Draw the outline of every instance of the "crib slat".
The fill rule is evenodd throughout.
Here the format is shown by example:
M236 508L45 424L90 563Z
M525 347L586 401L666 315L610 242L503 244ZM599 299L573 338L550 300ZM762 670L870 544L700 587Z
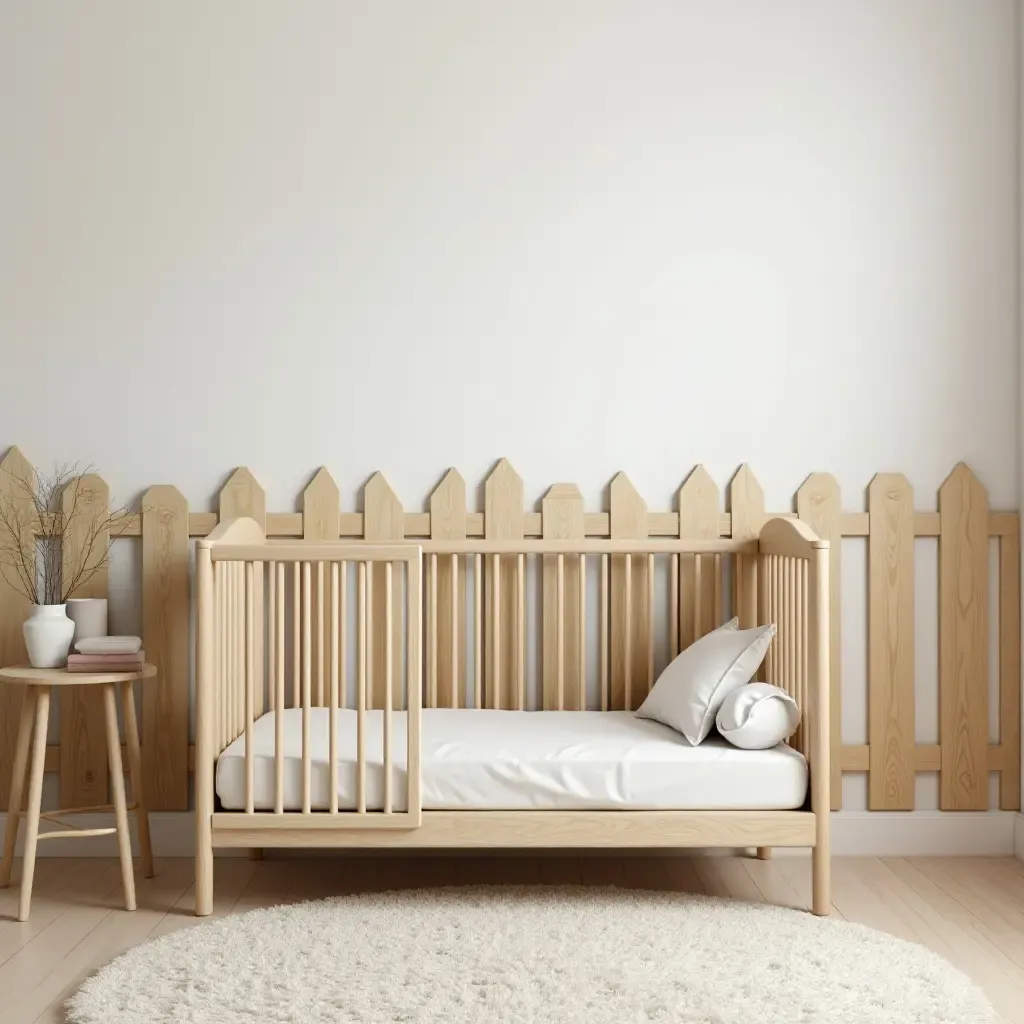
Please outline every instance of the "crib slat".
M284 563L276 563L277 593L276 620L274 626L277 663L276 674L276 684L277 690L275 724L275 813L284 813L284 772L283 767L285 692L285 570Z
M317 611L316 650L317 670L316 693L316 707L323 707L325 698L325 669L324 662L325 654L324 650L325 622L325 595L324 562L320 559L317 563L317 598L316 605Z
M647 582L648 586L647 603L647 693L654 687L654 634L655 616L654 612L655 606L654 593L655 571L655 558L653 554L648 554L647 563Z
M587 704L587 676L586 655L587 621L586 613L587 605L586 582L586 555L582 554L579 557L578 574L579 586L578 635L579 648L578 657L579 662L578 681L577 710L586 710Z
M268 639L268 687L269 709L272 713L277 711L276 675L276 633L275 629L277 596L276 583L276 562L269 562L269 575L267 617Z
M385 623L384 686L385 700L383 712L384 808L384 814L392 814L392 727L393 651L392 647L393 629L392 595L393 583L393 566L391 562L386 562L384 575L385 595ZM436 582L436 563L433 578ZM434 647L436 653L436 637Z
M679 654L679 582L680 558L677 553L670 556L670 603L669 618L670 640L670 652L673 659Z
M245 562L245 720L244 724L245 744L245 805L246 813L254 813L254 768L253 727L255 698L254 689L255 660L254 613L253 601L254 595L254 567L252 562Z
M463 683L459 676L459 617L458 613L459 603L459 569L458 554L451 554L450 585L451 602L450 617L451 624L450 629L451 651L450 656L452 679L450 693L451 708L458 708L461 701Z
M297 560L293 565L293 634L292 641L293 663L293 694L292 707L301 707L301 623L300 619L302 606L300 577L301 569L300 564Z
M632 710L632 635L633 631L632 608L632 557L629 553L625 557L624 580L624 617L625 627L623 633L624 669L624 710Z
M501 673L500 600L500 555L494 554L492 564L492 600L491 609L492 615L491 632L493 648L492 653L492 674L491 707L495 709L500 708Z
M482 686L483 682L482 615L483 604L482 593L482 557L479 553L474 558L474 665L475 669L474 682L474 707L481 710L483 706Z
M715 619L713 623L709 624L708 630L713 630L722 624L723 620L723 573L722 556L716 553L713 557L714 573L714 599Z
M556 606L557 668L557 710L564 710L564 666L565 660L564 587L564 555L560 552L557 556L557 595Z
M526 639L525 610L525 555L521 552L517 558L517 648L518 652L517 663L517 707L520 711L525 709L525 667L526 653L525 649Z
M223 709L226 677L225 659L226 655L225 634L225 599L223 574L226 563L216 562L213 565L216 600L215 656L216 672L218 684L216 694L215 708L214 735L219 749L223 749L224 741Z
M802 623L801 666L800 674L801 678L801 691L800 706L802 714L799 730L798 748L807 757L809 753L810 729L803 716L808 706L808 696L810 687L809 678L809 560L803 560L801 565L802 585L800 618Z
M367 686L367 578L366 563L361 560L358 564L358 599L357 603L358 635L357 723L357 813L366 814L366 762L365 739L365 721Z
M429 567L430 587L430 593L428 605L428 614L429 634L428 639L429 661L428 692L428 707L436 708L438 693L438 621L439 617L438 602L438 555L434 552L430 557Z
M233 741L239 734L238 726L240 698L244 673L243 631L244 625L244 614L242 588L240 584L240 574L244 571L242 562L232 562L232 648L233 660L231 681L232 685L229 709L230 715L229 739Z
M609 677L609 633L610 629L609 616L609 558L608 554L601 554L600 598L600 661L601 683L601 711L608 711L610 690Z
M785 690L792 695L796 691L797 681L797 558L786 558L785 563Z
M312 680L311 663L312 639L311 606L311 564L303 561L302 566L302 813L306 814L311 813L311 776L310 725Z
M416 559L406 563L406 599L407 665L406 669L407 685L406 703L407 713L407 810L411 813L418 811L421 805L421 740L420 731L416 726L421 723L421 649L420 560ZM452 576L454 591L457 574L454 564ZM453 672L458 664L453 660Z
M339 567L337 562L332 562L330 582L330 680L329 707L329 813L336 814L338 810L338 795L337 726L339 691Z

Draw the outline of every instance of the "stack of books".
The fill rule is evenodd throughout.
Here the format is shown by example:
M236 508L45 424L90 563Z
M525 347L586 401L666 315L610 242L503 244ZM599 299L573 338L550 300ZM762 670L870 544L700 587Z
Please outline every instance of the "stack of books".
M140 638L127 636L109 636L84 639L75 644L76 653L68 657L67 668L68 672L98 673L109 672L134 672L144 664L145 656Z

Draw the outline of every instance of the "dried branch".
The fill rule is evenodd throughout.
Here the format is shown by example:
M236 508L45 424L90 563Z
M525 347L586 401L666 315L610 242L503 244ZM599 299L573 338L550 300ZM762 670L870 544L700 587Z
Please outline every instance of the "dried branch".
M132 520L133 508L127 505L112 511L93 502L89 488L82 485L82 478L92 472L91 466L80 469L77 463L56 464L51 472L39 474L2 468L7 480L0 479L0 577L35 604L62 604L108 564L111 543L125 532Z

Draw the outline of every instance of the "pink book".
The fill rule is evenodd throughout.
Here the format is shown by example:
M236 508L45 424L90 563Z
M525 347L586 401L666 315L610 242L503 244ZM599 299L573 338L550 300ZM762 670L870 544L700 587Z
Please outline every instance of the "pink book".
M69 670L76 666L83 668L87 667L112 668L119 665L127 670L145 662L145 651L140 651L133 654L70 654L67 662Z

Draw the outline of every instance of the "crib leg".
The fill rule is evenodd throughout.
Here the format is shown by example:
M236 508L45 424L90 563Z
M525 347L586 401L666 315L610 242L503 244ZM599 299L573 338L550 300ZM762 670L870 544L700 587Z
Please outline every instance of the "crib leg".
M196 851L195 878L195 916L200 917L209 916L213 909L213 852L212 843L198 843Z
M828 843L824 842L814 847L812 851L812 912L817 916L829 916L831 912L831 894L830 855Z
M756 854L756 859L764 861L771 860L772 856L772 847L757 847Z

